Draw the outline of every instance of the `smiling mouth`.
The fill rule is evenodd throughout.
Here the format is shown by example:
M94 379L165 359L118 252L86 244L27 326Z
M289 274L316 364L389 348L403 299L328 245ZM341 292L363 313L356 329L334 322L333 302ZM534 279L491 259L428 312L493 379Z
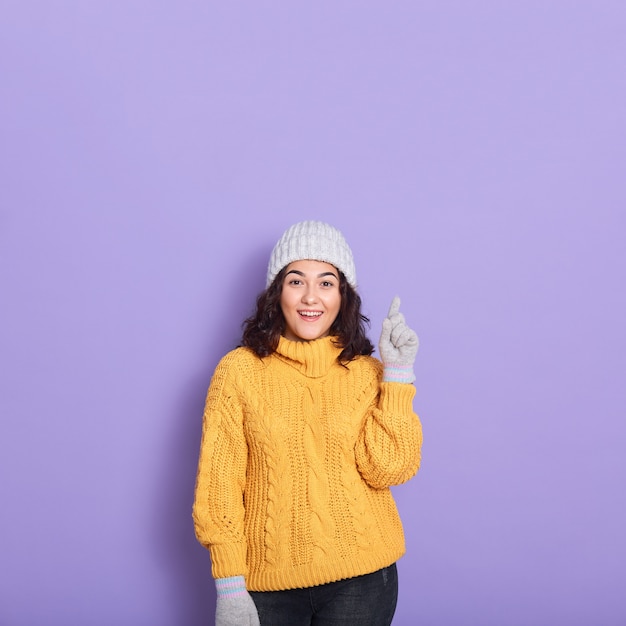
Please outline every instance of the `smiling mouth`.
M298 314L302 317L308 320L313 320L317 319L322 316L323 313L319 311L311 311L301 310L303 311L298 311Z

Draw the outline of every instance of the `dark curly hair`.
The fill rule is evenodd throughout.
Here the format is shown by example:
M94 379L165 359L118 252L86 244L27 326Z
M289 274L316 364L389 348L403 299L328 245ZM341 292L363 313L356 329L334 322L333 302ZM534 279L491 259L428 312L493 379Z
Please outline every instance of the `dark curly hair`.
M284 278L287 268L283 268L277 275L271 285L257 297L255 313L243 322L242 345L249 348L260 357L266 357L276 351L280 337L285 329L285 321L280 304ZM329 335L333 336L336 344L343 349L338 358L341 362L346 363L361 355L372 355L374 348L366 333L370 320L361 313L361 299L356 291L347 281L343 273L339 272L339 289L341 297L340 310L329 330Z

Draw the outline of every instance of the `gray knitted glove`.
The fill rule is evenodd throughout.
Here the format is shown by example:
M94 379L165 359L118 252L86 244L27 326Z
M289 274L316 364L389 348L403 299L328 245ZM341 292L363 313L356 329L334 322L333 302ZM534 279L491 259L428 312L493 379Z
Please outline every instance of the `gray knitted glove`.
M383 320L381 336L379 342L379 352L384 366L383 375L383 382L391 382L412 383L415 379L413 366L419 345L418 335L406 324L403 314L399 312L400 300L397 296L393 300L387 317Z
M243 576L233 576L235 577L217 579L215 580L217 592L216 613L216 617L215 622L216 626L259 626L260 622L255 604L245 586L245 581Z

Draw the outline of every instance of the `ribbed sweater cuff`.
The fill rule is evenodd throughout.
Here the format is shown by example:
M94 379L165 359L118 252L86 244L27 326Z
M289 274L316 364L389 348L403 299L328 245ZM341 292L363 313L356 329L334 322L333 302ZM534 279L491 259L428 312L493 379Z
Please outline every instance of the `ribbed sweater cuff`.
M230 544L214 544L210 546L210 550L212 566L212 574L215 579L227 578L242 575L246 573L246 547L245 543L234 543Z
M408 412L413 412L413 399L416 393L416 389L414 385L405 384L399 385L392 382L383 382L381 386L380 407L383 411L387 411L395 415L404 415Z

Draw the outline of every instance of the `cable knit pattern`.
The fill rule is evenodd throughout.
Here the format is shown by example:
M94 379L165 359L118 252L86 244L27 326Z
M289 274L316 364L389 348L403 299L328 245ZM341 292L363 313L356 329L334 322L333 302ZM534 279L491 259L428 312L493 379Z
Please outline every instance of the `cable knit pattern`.
M248 590L266 591L313 586L375 571L396 561L405 551L402 527L389 487L409 480L419 468L422 437L421 424L411 405L416 389L411 385L382 381L383 365L374 357L360 357L344 366L336 360L341 351L328 337L309 342L294 342L281 338L276 354L262 360L244 347L226 354L216 369L207 395L193 514L197 539L210 550L214 578L245 576Z

